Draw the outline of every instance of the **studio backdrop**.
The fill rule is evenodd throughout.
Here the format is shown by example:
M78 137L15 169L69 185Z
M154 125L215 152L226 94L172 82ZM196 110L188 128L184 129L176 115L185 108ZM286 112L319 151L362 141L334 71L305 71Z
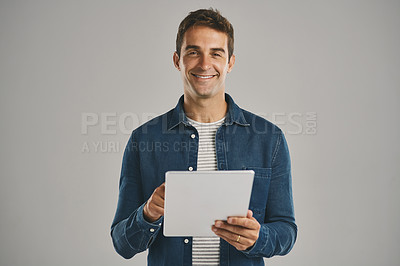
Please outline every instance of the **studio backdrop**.
M183 92L181 77L171 61L179 22L193 9L216 7L234 25L236 64L227 78L226 89L240 107L251 111L273 122L284 131L291 152L294 201L298 234L297 242L288 256L265 259L266 265L328 266L347 265L351 266L400 265L400 143L399 139L400 89L400 2L387 0L223 1L99 1L1 0L0 5L0 90L1 146L0 177L0 266L87 266L146 265L146 251L127 261L114 252L109 230L117 206L119 178L123 151L133 129L152 118L173 108Z

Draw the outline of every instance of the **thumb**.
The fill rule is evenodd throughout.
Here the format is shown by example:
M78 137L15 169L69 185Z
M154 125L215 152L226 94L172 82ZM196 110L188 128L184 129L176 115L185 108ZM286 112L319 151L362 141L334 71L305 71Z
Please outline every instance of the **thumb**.
M247 214L247 218L252 218L253 216L253 212L250 210L248 210Z

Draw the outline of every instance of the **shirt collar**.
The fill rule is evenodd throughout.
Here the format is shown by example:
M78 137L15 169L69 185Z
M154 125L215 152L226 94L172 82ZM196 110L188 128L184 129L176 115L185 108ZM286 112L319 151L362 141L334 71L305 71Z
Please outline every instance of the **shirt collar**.
M225 100L228 105L228 109L225 121L222 125L231 125L235 123L242 126L250 126L247 122L244 117L243 111L235 103L232 98L229 94L225 93ZM173 110L171 117L168 120L168 130L170 130L182 123L187 126L191 126L184 112L183 106L184 96L182 95L179 100L176 106Z

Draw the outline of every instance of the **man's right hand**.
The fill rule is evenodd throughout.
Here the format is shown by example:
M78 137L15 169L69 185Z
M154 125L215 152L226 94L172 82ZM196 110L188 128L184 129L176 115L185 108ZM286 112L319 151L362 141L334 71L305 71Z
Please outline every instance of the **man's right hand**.
M163 183L163 184L156 188L153 193L148 200L144 207L143 211L144 217L148 222L152 223L159 219L160 217L164 215L164 207L165 187L165 183Z

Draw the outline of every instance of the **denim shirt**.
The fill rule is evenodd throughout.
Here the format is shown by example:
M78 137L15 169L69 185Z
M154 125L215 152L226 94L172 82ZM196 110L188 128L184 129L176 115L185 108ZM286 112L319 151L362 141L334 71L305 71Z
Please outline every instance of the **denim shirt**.
M170 266L192 265L192 237L164 237L163 232L163 217L153 223L147 222L143 216L143 207L155 189L165 181L165 172L173 170L196 170L198 149L198 132L189 123L183 109L183 95L175 108L164 114L151 120L133 131L124 152L120 180L118 205L111 229L111 235L114 246L118 254L127 259L149 248L148 265ZM238 170L249 169L254 170L255 174L249 208L261 226L258 239L252 247L241 252L222 239L220 245L220 265L264 265L263 257L287 254L293 246L297 236L292 195L291 168L288 147L282 131L270 122L238 107L229 95L225 93L225 99L228 104L228 110L225 121L217 131L215 139L218 170ZM196 137L192 138L193 133Z

